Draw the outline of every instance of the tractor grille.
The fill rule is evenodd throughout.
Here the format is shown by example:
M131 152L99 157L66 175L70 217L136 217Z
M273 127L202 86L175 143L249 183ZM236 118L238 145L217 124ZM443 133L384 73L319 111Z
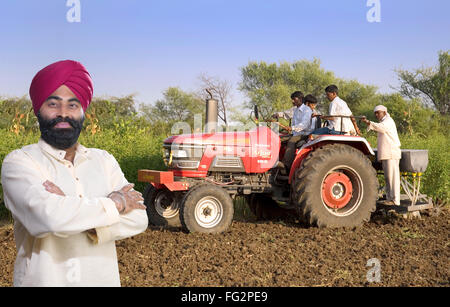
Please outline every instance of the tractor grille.
M216 168L241 168L243 167L242 162L240 157L217 157L215 161L214 166Z
M183 169L198 169L200 162L198 161L179 161L175 160L174 163L178 168Z

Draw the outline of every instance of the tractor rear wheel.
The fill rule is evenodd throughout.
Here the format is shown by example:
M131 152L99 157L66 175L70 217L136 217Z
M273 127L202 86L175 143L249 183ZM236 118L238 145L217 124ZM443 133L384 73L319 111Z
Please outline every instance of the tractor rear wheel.
M378 185L376 172L368 158L360 151L350 146L342 144L333 144L317 148L306 157L301 168L297 170L293 184L294 192L294 200L300 215L310 224L322 227L354 227L370 220L371 214L376 208Z
M227 191L222 188L209 184L204 184L196 187L187 193L181 205L180 212L182 226L189 232L212 233L220 233L226 231L232 223L234 211L234 207L233 202Z
M177 227L181 227L181 224L179 214L179 204L180 202L176 194L166 189L161 189L157 190L152 184L148 184L143 194L144 200L144 204L146 205L147 209L146 209L149 221L149 223L156 226Z

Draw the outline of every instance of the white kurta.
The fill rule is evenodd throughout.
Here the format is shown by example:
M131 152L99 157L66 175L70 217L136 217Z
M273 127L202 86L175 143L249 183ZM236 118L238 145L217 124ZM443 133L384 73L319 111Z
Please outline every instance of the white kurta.
M368 126L368 130L372 130L378 132L378 143L377 148L379 161L384 160L388 160L392 159L401 160L401 144L399 139L397 130L396 125L394 121L390 116L391 115L387 115L379 122L381 123L370 122L370 125Z
M17 250L17 255L14 272L14 286L120 286L120 282L115 241L136 235L146 230L148 221L145 210L134 210L126 215L119 215L114 202L106 196L113 191L120 189L128 183L114 157L105 151L97 149L90 149L78 144L74 164L64 159L65 151L53 148L41 139L37 144L29 145L10 153L3 161L1 179L3 187L5 205L12 213L14 220L14 231ZM42 184L47 180L54 182L67 196L61 196L47 192ZM97 240L92 240L85 231L95 229L97 233Z
M394 121L388 114L378 123L370 122L368 129L378 132L377 159L382 162L383 171L386 183L386 196L387 200L392 201L397 205L400 205L400 175L399 164L401 157L401 144L398 135L397 129Z
M329 115L331 116L335 115L346 116L350 116L353 114L345 101L338 97L337 97L330 103L329 110ZM353 124L350 118L335 117L334 120L330 121L331 124L329 126L330 129L334 128L335 131L342 131L346 133L355 133L355 129ZM341 121L342 123L342 130L341 127Z

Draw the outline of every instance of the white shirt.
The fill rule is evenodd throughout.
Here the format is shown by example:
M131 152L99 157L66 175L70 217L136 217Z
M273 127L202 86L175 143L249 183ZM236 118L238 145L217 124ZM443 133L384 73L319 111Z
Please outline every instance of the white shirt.
M330 103L329 110L329 116L337 115L346 116L351 116L352 113L348 106L346 102L338 97L337 97ZM330 121L330 129L334 128L337 131L341 131L341 119L342 121L342 131L347 134L355 131L353 124L350 118L335 117L334 120Z
M14 286L120 286L120 282L115 241L136 235L146 230L148 221L145 210L134 210L126 215L120 215L113 201L105 196L114 191L120 189L128 183L114 157L105 151L97 149L88 149L81 145L77 147L74 164L64 159L66 151L53 148L41 139L37 144L29 145L10 153L3 161L1 179L6 207L11 211L14 219L14 231L17 250L17 255L14 272ZM42 184L47 180L54 182L67 196L61 196L47 192ZM96 229L97 236L88 236L86 230Z
M397 160L401 160L401 143L398 136L396 125L393 119L392 119L388 113L379 123L370 122L370 124L368 127L368 131L371 130L378 132L377 157L379 161L384 160L390 160L392 159Z
M316 126L318 118L316 117L311 117L311 120L310 133L315 130L317 129ZM312 116L313 114L320 115L320 113L316 108L313 112L312 110Z

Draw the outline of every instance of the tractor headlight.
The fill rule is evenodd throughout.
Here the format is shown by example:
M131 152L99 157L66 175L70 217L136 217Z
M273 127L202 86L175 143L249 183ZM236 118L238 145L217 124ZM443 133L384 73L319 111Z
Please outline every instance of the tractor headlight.
M164 159L165 165L171 168L178 169L198 169L200 161L207 146L199 145L170 144L164 144Z
M170 149L166 148L164 150L164 159L169 159L170 157Z
M172 152L172 156L175 158L188 158L188 154L186 150L173 150Z

